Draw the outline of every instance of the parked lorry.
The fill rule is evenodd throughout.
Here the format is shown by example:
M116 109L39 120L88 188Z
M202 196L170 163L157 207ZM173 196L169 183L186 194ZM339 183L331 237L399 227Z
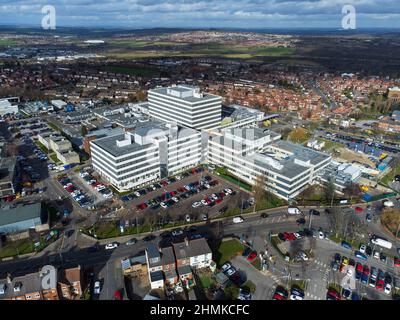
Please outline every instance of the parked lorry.
M297 207L289 207L288 210L288 214L293 215L297 215L301 214L300 208L299 210Z

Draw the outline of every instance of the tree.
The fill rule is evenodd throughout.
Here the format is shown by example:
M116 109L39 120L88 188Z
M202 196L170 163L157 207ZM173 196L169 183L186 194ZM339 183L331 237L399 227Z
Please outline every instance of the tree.
M266 183L266 179L264 175L258 175L253 186L253 192L256 203L257 203L265 199L266 195L266 189L265 191Z
M330 226L333 232L335 233L336 237L337 237L341 234L344 218L340 208L336 207L330 209L331 213L328 215L329 219Z
M361 195L362 191L359 185L354 183L352 183L346 187L343 191L343 193L347 196L351 198L349 199L357 198Z
M83 125L82 127L81 125L81 133L82 137L85 137L86 136L88 132L87 127Z
M336 188L333 179L329 179L325 187L325 198L327 202L331 204L331 208L333 204L333 200L335 196L335 190Z

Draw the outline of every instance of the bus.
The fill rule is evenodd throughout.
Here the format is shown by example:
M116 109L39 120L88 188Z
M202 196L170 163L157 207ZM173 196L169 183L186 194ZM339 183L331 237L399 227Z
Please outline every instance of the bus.
M392 247L392 243L389 241L383 238L379 237L375 235L371 238L371 243L375 244L376 245L380 246L384 248L391 249Z

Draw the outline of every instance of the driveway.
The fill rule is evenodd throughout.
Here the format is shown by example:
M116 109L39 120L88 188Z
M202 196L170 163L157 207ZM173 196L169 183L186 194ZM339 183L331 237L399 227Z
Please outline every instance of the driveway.
M276 286L276 282L273 278L268 276L264 274L260 271L256 269L251 265L241 256L237 256L231 260L232 265L244 275L245 275L246 281L249 280L255 284L256 288L255 292L253 296L253 300L268 300L272 297L273 291Z

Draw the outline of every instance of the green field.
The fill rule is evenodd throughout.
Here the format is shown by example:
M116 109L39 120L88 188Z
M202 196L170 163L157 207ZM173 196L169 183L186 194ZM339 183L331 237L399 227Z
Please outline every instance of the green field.
M206 43L196 44L180 42L157 41L153 42L146 41L126 40L114 40L108 43L108 47L107 54L114 57L132 59L136 58L155 57L167 56L172 57L183 57L188 56L193 57L212 56L216 56L235 59L249 59L259 57L273 57L286 56L294 54L295 48L277 47L272 47L260 45L225 44L221 43Z
M219 267L221 266L226 262L233 258L236 254L240 253L244 250L244 246L237 240L227 240L229 241L225 241L221 242L219 246L213 250L213 257L215 262L216 262Z
M18 41L9 39L0 39L0 46L9 46L18 45L19 43Z

